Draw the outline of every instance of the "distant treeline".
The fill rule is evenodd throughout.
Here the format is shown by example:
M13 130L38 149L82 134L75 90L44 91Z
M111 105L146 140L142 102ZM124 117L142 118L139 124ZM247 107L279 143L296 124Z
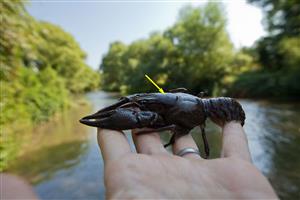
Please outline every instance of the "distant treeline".
M128 45L118 41L111 43L109 50L104 56L100 68L102 72L102 81L103 89L110 91L119 91L123 93L127 93L157 91L154 87L146 81L143 74L147 74L166 90L184 86L194 93L205 91L210 95L225 95L256 98L267 97L300 97L300 39L299 35L300 17L300 8L296 1L251 0L251 3L261 5L264 9L266 15L265 19L270 35L260 39L253 47L235 50L226 31L226 19L222 5L217 3L209 3L204 6L198 7L187 6L182 9L175 24L161 33L152 33L149 38L138 40Z
M251 4L261 7L264 13L264 23L265 27L268 32L268 35L259 39L252 48L252 55L260 66L257 70L253 70L253 69L238 76L233 86L231 91L235 94L240 96L255 97L300 98L300 4L298 0L287 0L283 1L271 0L248 0Z
M0 32L0 56L1 66L0 71L1 83L1 119L0 123L1 129L1 151L0 170L9 156L11 158L13 149L11 144L18 140L17 135L11 134L15 128L47 120L51 116L56 112L66 107L70 104L70 97L74 94L81 93L99 87L99 74L85 64L85 54L71 35L55 25L49 23L37 21L31 16L27 12L22 1L1 1L0 12L1 21Z

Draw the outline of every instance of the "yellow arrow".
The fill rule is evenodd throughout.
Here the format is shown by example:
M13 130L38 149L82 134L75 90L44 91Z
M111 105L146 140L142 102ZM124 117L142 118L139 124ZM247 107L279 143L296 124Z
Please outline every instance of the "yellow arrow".
M159 87L149 76L145 74L145 77L158 89L160 93L166 94L165 93L162 88Z

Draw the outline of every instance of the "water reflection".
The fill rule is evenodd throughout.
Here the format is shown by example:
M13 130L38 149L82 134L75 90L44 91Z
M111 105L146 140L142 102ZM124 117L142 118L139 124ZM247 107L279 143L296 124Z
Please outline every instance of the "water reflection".
M68 142L39 149L40 150L33 151L21 157L14 162L10 167L10 171L15 173L24 177L32 183L37 184L47 180L51 179L56 172L57 171L62 169L66 170L72 167L80 162L80 156L84 154L87 149L87 143L82 141L78 141L74 141Z
M63 113L51 122L42 125L32 130L27 130L19 134L19 140L22 140L22 150L17 160L9 166L8 171L24 177L33 184L36 192L41 199L97 199L104 197L103 175L103 166L102 159L96 141L94 130L80 124L77 120L87 113L91 112L91 108L85 105L80 106Z

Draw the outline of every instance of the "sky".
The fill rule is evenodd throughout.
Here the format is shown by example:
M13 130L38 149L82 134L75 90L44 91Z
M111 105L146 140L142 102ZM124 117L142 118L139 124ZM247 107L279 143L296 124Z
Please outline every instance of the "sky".
M26 6L29 13L37 19L53 23L60 26L66 31L72 34L81 47L87 54L87 61L88 65L97 70L103 56L108 50L109 44L117 40L129 44L133 41L138 39L147 38L152 31L163 31L174 24L178 16L178 12L184 5L189 4L196 6L203 5L206 1L163 1L159 0L151 1L107 1L85 0L73 0L69 1L63 0L59 1L33 0ZM235 0L227 1L222 1L225 5L228 23L227 24L227 30L234 45L237 48L244 46L250 46L259 38L266 34L261 23L262 19L262 13L260 9L248 4L243 0Z

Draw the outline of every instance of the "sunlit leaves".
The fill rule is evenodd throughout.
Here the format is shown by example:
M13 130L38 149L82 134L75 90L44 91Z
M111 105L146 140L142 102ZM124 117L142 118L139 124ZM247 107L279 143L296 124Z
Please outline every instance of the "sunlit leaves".
M178 19L175 24L162 33L152 33L148 39L136 41L127 46L119 42L112 43L108 52L104 57L100 68L103 72L103 85L104 89L119 91L130 93L137 92L154 91L153 87L145 81L144 74L147 74L154 79L159 82L162 87L169 89L177 87L186 87L193 91L198 92L205 89L212 93L214 86L218 84L225 73L225 68L228 67L232 59L232 45L225 30L226 21L222 9L221 5L214 3L209 3L203 7L195 7L188 6L182 9Z
M59 109L66 105L69 92L78 93L90 90L99 86L99 75L86 65L84 60L86 56L72 36L64 31L59 27L49 23L37 21L28 14L21 1L1 1L1 24L0 28L1 36L0 44L1 71L1 99L1 109L3 116L1 123L12 123L16 121L32 119L34 121L40 121L46 119Z
M13 132L18 128L24 128L26 125L47 120L57 112L70 104L70 94L85 92L99 87L99 74L87 66L85 62L86 55L72 36L61 28L52 24L38 21L29 15L25 9L22 1L1 1L0 12L1 21L0 32L0 60L1 64L0 73L1 116L0 121L1 135L1 142L0 147L5 156L0 158L0 169L4 166L3 161L13 158L13 152L11 148L16 141L12 140L6 140L3 146L2 138L15 138Z

